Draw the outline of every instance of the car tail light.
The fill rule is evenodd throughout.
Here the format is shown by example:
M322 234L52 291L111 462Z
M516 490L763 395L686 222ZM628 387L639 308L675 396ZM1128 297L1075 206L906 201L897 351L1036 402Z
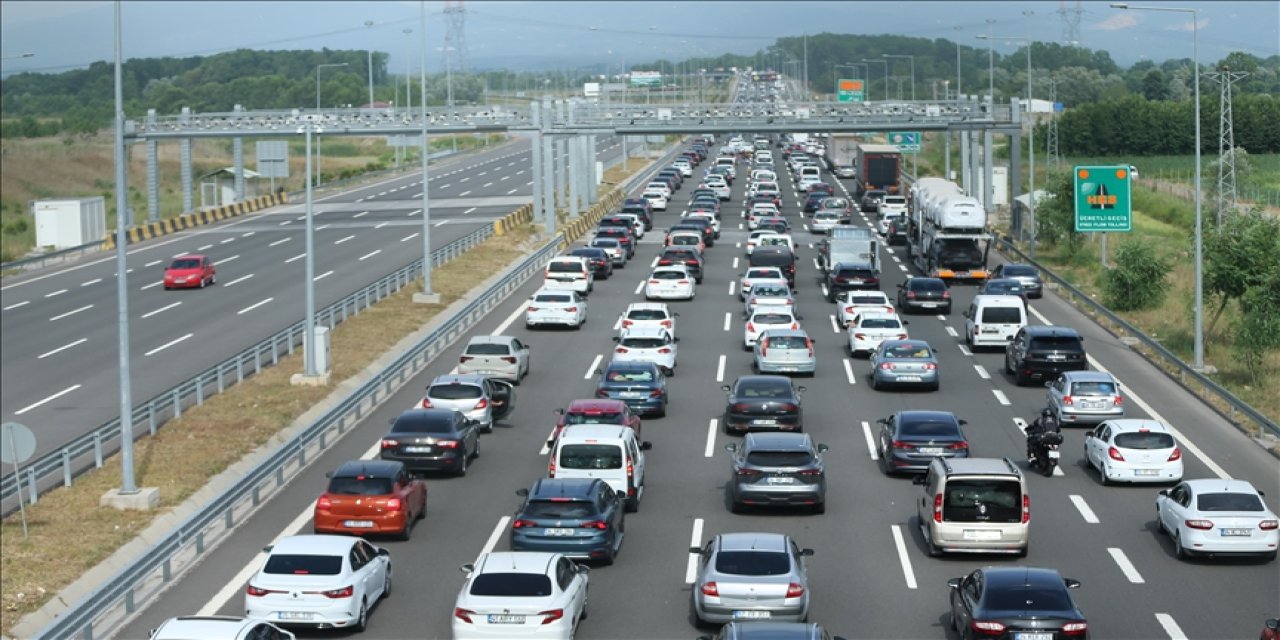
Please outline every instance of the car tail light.
M1117 406L1122 405L1124 400L1122 396L1118 395L1117 395L1113 397L1113 404Z
M617 347L615 350L616 353L620 353L624 354L629 352L628 348L622 347Z
M458 359L460 363L465 363L470 361L474 358L470 356L462 356Z
M553 455L549 462L548 473L548 477L554 478L556 474L557 469L555 459Z
M821 476L823 472L818 469L806 469L798 472L798 475L803 476L810 476L812 477L817 476Z
M756 477L762 474L761 471L745 467L734 467L735 475L741 477Z
M434 408L429 398L424 397L421 403L421 407L425 409L429 409Z
M943 300L944 299L950 299L951 295L949 291L944 291L942 295Z
M456 440L439 440L434 443L437 447L448 449L454 449L459 448L460 442Z
M1070 622L1063 625L1062 630L1063 634L1067 636L1082 636L1086 634L1088 627L1087 622L1083 621L1077 622Z
M1029 523L1030 517L1030 496L1024 493L1022 501L1022 515L1021 520L1023 524Z
M793 322L790 328L793 330L797 330L800 328L799 327L798 323L794 322Z
M550 278L550 270L548 269L544 269L544 278Z
M855 333L854 336L855 339L863 340L867 337L865 333Z
M799 407L795 404L791 403L785 403L780 405L779 405L778 409L785 412L794 412L799 411Z
M973 620L970 626L973 631L981 635L998 636L1003 634L1006 628L1004 624L994 621L989 621Z
M403 501L399 498L391 498L386 501L385 506L387 510L392 511L400 511L403 507Z
M1214 525L1212 521L1196 519L1184 520L1187 527L1199 530L1208 530L1212 529Z
M912 299L916 298L916 293L913 291L908 291L906 295L907 299Z
M1280 523L1276 520L1265 520L1260 522L1258 526L1262 530L1275 530L1280 527Z
M848 306L844 308L844 311L846 315L852 314L854 310L854 306Z
M1109 447L1108 456L1112 459L1118 461L1124 461L1125 459L1118 449L1114 447Z
M505 363L512 364L517 364L517 359L513 356L504 356L500 358Z
M517 529L524 528L536 527L538 526L536 522L529 520L522 519L518 519L513 522L513 528Z
M942 523L943 495L939 493L935 494L933 518L936 523Z
M660 284L660 280L650 279L647 284ZM629 324L624 324L623 327L629 326Z
M980 325L976 323L975 323L973 327L973 334L975 337L979 335L980 331Z
M274 593L282 593L282 591L263 589L250 584L246 587L246 594L250 596L259 597Z
M649 394L651 398L658 398L662 397L663 393L661 389L654 389Z
M969 449L969 443L962 441L950 444L947 448L953 450L965 450Z
M904 340L908 338L908 334L902 333L904 334L899 334L897 335L897 339L902 340Z
M673 326L673 324L671 320L663 320L660 324L661 326L669 328Z
M702 594L706 596L719 597L718 587L715 582L706 582L700 589Z
M634 476L634 461L629 455L626 460L626 474L629 479Z
M896 366L892 363L885 362L880 364L879 368L883 370L893 370Z
M804 587L798 583L792 582L788 586L785 598L796 598L804 596L805 591Z
M481 398L475 405L472 410L481 410L486 408L490 405L486 398Z
M394 448L399 446L399 441L392 439L383 439L381 442L381 449L387 449Z
M670 348L664 347L657 350L657 353L662 354L668 354L672 352Z
M319 592L324 596L331 599L339 599L352 597L354 593L354 589L353 585L349 585L339 589L330 590Z
M908 449L913 448L913 445L903 441L894 440L891 444L891 448L896 449Z
M578 311L578 307L574 306L566 307L565 311L573 313L575 313Z
M630 327L634 324L633 321L629 320L623 320L621 326L622 328L626 328ZM650 283L656 283L656 281L650 280Z
M937 369L937 365L933 363L926 363L922 366L925 370L932 371Z
M1074 402L1073 397L1069 395L1065 395L1062 399L1062 404L1069 406L1073 406Z
M474 611L458 607L455 607L454 612L454 617L466 623L472 623L471 615L477 615Z
M526 308L528 312L535 312L539 310L539 307L530 306Z
M318 498L316 506L316 510L328 510L332 508L332 500L327 496L323 495Z
M743 403L737 403L730 406L730 411L736 413L742 413L746 412L750 410L750 405Z
M673 263L672 260L664 258L665 259L660 259L658 263L660 265L670 265Z
M805 341L806 343L806 347L808 350L808 356L813 358L814 354L813 343L811 339L806 337Z
M684 285L689 284L689 280L685 279L686 280L681 280L676 283L679 284Z
M1167 460L1169 462L1180 460L1182 456L1182 453L1179 447L1175 447L1173 451L1170 455Z
M746 328L747 332L750 333L754 333L756 332L756 328L755 328L753 323L752 322L748 322Z
M590 521L584 522L578 526L580 528L593 528L599 530L606 530L609 526L603 521L596 520L594 521Z
M564 617L564 609L554 609L538 612L538 615L545 616L541 624L545 625L561 619Z

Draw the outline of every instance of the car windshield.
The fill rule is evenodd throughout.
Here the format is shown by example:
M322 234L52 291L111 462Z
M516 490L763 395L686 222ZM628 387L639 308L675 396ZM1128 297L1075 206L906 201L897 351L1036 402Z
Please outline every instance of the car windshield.
M1038 273L1034 267L1023 265L1005 265L1002 270L1002 273L1007 276L1028 277L1026 276L1034 277L1038 276Z
M1083 352L1083 350L1078 337L1066 337L1045 336L1033 338L1030 349L1061 351Z
M987 479L969 479L955 478L946 483L943 507L943 518L949 521L1016 523L1021 521L1021 486L1016 480Z
M535 296L534 301L542 303L569 303L573 302L572 296L568 294L540 294Z
M781 349L808 349L807 339L801 336L776 336L767 338L767 347Z
M177 259L172 262L169 268L172 269L192 269L199 268L201 262L197 259Z
M1071 612L1074 608L1064 587L1017 586L987 590L985 603L989 610L1004 611L1048 611Z
M271 574L300 575L337 575L341 573L343 562L343 556L287 554L274 554L269 556L263 570L264 573Z
M434 399L447 400L454 400L475 399L479 398L483 395L483 391L479 386L467 384L437 384L428 388L427 392L427 396Z
M367 496L378 495L386 495L392 493L392 479L383 477L379 478L364 476L331 477L326 493L340 495L363 495Z
M623 457L621 447L616 445L598 444L566 444L561 449L559 455L559 467L566 469L592 469L597 470L622 468Z
M809 451L752 451L747 454L746 460L748 464L765 467L797 467L806 466L812 463L813 457Z
M1116 385L1112 382L1100 381L1080 381L1072 384L1071 389L1071 395L1100 396L1105 396L1116 395L1118 392Z
M758 398L789 399L792 395L790 383L768 380L752 380L739 383L736 395L745 398Z
M650 337L625 337L620 340L620 344L625 347L639 349L658 349L671 343L664 338Z
M608 412L602 411L591 411L587 412L572 412L565 415L565 424L618 424L620 425L624 423L623 414L619 412L613 411Z
M1202 494L1197 497L1197 509L1202 512L1212 512L1235 511L1260 512L1265 511L1265 507L1257 494L1221 492L1223 493L1210 493Z
M901 421L898 426L898 436L903 437L914 437L930 439L939 438L955 438L960 436L958 428L954 423L943 421Z
M1170 449L1175 447L1174 439L1171 434L1160 432L1128 432L1116 434L1114 438L1114 443L1116 447L1128 449L1151 450Z
M723 574L753 576L782 575L790 572L790 561L788 556L785 552L744 550L746 551L720 551L716 556L715 571Z
M930 349L925 346L899 345L886 348L885 355L892 358L928 358L931 356Z
M466 355L509 355L509 345L499 343L476 343L468 345Z
M472 582L469 593L476 596L509 597L545 597L552 594L552 585L549 577L542 574L510 573L486 573L476 576Z
M901 327L901 323L895 318L880 318L868 317L861 320L859 327L865 329L895 329Z

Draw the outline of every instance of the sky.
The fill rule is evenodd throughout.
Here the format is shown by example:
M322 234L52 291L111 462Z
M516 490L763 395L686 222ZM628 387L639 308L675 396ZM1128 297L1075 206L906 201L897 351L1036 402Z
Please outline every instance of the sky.
M1079 9L1079 44L1107 51L1121 65L1191 56L1191 14L1112 9L1107 2L1046 1L946 2L690 1L484 1L452 2L463 11L446 13L446 2L390 1L193 1L147 0L122 3L122 54L124 58L205 55L237 49L372 49L389 53L392 73L418 69L421 43L420 13L425 6L428 72L442 71L447 16L462 16L466 60L471 68L571 68L601 63L615 69L631 63L729 53L752 54L782 37L819 33L891 34L948 39L979 46L978 33L1032 38L1047 42L1065 42L1062 9ZM0 76L23 71L57 72L113 59L113 3L108 1L0 0ZM1201 63L1210 63L1237 49L1262 57L1280 54L1280 0L1219 2L1175 2L1169 6L1198 8ZM1017 43L999 43L996 50L1013 53Z

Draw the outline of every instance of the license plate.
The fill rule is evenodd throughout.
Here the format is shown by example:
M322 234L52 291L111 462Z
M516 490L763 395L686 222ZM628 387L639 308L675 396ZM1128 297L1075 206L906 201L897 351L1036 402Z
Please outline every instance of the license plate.
M638 392L624 392L620 394L620 398L629 399L639 399L644 398L646 394Z
M1050 354L1045 358L1050 361L1062 361L1066 360L1066 356L1062 355L1054 354Z
M564 537L573 536L574 530L570 528L548 528L545 532L547 536Z
M1050 459L1060 459L1060 451L1056 450L1050 450L1046 453Z
M963 536L965 540L999 540L1001 536L1000 531L976 530L963 530Z
M944 449L940 447L919 447L918 450L920 453L931 454L939 454L943 453Z
M1014 640L1053 640L1053 633L1037 632L1019 632L1014 634Z
M281 620L310 620L314 617L312 612L278 612L278 618Z
M1105 408L1105 403L1101 402L1082 402L1080 407L1087 409L1101 409Z
M429 446L406 446L403 450L407 453L428 453L432 452L433 448Z
M1220 535L1234 537L1247 537L1252 535L1252 530L1245 528L1222 528L1220 531Z
M487 622L490 624L524 624L525 620L525 616L521 615L506 615L492 614L487 616Z
M771 617L771 612L767 611L734 611L733 614L734 619L767 619Z
M899 376L896 380L903 382L919 382L923 379L919 376Z
M774 485L788 485L795 484L796 480L791 477L787 477L771 477L767 478L767 484Z
M777 424L777 419L753 419L752 422L753 424L766 425L773 425Z
M374 522L370 521L347 520L343 522L343 526L349 528L370 528L374 526Z
M981 328L981 332L985 334L994 334L999 332L999 328Z
M1135 476L1153 476L1158 475L1159 471L1158 469L1134 469L1133 472Z
M937 306L937 303L933 302L925 302L920 305L924 308L933 308Z

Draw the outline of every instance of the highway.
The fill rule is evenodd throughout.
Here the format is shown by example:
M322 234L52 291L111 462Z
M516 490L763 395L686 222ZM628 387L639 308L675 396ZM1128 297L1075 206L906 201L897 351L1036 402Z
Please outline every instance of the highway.
M304 314L305 210L301 196L293 203L129 246L128 273L133 404L138 404L300 320ZM5 374L0 390L0 416L29 425L37 434L37 456L53 450L119 415L117 315L114 256L100 255L67 265L17 276L0 288L0 366ZM422 256L421 176L417 172L315 198L316 308L323 308ZM532 178L527 140L449 158L431 169L431 239L433 249L463 236L531 200ZM186 253L205 253L215 261L218 284L202 290L164 290L160 280L171 257ZM609 138L598 141L597 157L604 160L620 156L620 141Z
M720 386L750 372L750 354L742 350L741 304L731 287L745 262L740 211L746 180L738 179L724 218L724 237L707 252L709 265L695 301L672 303L679 314L680 356L667 418L645 420L644 438L653 442L640 512L627 515L625 540L615 566L594 568L590 576L590 612L579 638L692 638L709 631L694 628L688 616L693 564L688 548L724 531L783 531L817 552L809 562L812 620L847 638L949 638L946 581L984 565L1045 565L1084 582L1073 595L1088 617L1093 638L1254 638L1266 618L1276 616L1280 582L1276 564L1247 560L1176 560L1169 540L1155 532L1154 486L1105 487L1080 463L1083 429L1067 428L1061 473L1049 478L1031 472L1031 546L1026 560L994 556L928 557L913 518L919 489L908 478L883 476L869 446L876 420L904 408L950 410L965 420L975 456L1009 457L1025 468L1023 439L1017 421L1032 418L1044 404L1044 388L1015 386L1003 372L1001 352L971 353L958 337L974 287L956 286L953 315L910 315L910 335L930 342L939 351L942 385L938 392L876 392L867 387L867 361L846 356L831 306L821 296L811 243L821 239L799 227L799 200L785 180L785 211L797 228L799 307L804 326L818 341L818 373L803 379L805 430L832 448L826 456L829 492L825 515L778 512L729 513L723 489L730 473L724 443L737 441L716 428L725 403ZM527 331L522 323L523 302L542 282L533 280L471 333L515 335L532 346L534 369L519 388L514 414L482 440L482 454L464 478L429 477L428 515L409 542L375 541L391 550L396 592L371 612L367 639L448 638L453 601L464 578L457 568L490 549L508 549L509 521L520 501L513 493L547 472L545 441L554 422L553 410L594 393L594 369L609 358L618 317L628 303L642 300L641 286L659 250L663 228L679 217L682 207L673 203L628 266L597 286L589 301L589 322L579 331ZM120 637L141 638L166 617L199 612L242 616L245 583L262 561L261 549L283 535L310 531L311 504L326 485L324 474L348 459L373 456L390 419L416 404L429 380L452 369L465 337L331 449L122 631ZM1156 417L1179 429L1188 478L1227 476L1249 480L1264 491L1278 488L1277 460L1049 291L1031 304L1036 321L1071 326L1082 332L1093 367L1114 372L1127 390L1130 417ZM889 292L910 273L901 247L884 260L883 289ZM675 202L686 202L692 186L687 180ZM302 631L301 637L346 636ZM1271 490L1266 503L1277 510L1276 492Z

